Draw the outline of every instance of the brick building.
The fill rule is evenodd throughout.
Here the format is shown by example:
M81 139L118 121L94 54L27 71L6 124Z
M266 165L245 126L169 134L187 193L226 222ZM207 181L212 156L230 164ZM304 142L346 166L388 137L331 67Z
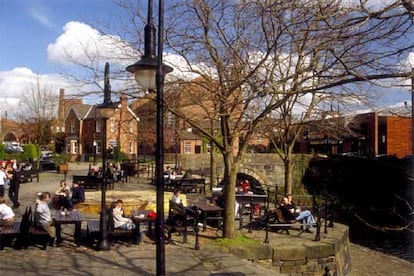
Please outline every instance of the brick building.
M103 137L102 128L104 120L97 118L96 105L72 104L67 111L64 121L65 145L65 152L71 155L73 160L78 158L86 160L91 157L102 153L103 143ZM122 152L127 154L129 158L136 158L138 151L138 147L137 140L139 119L128 105L128 100L126 95L121 95L120 101L115 103L118 107L115 111L113 116L106 121L107 136L106 145L106 149L117 148Z
M377 112L370 112L347 117L328 118L310 122L306 125L303 137L298 143L296 147L296 152L304 153L345 154L352 154L370 157L383 156L394 156L401 158L412 154L412 131L413 123L411 117L411 111L410 107L385 109Z

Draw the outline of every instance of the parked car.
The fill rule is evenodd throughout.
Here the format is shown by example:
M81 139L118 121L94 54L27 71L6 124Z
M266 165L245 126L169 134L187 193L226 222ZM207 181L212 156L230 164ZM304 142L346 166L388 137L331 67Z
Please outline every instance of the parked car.
M19 153L24 152L24 149L20 146L18 142L9 142L7 143L6 144L6 149L5 147L6 153Z

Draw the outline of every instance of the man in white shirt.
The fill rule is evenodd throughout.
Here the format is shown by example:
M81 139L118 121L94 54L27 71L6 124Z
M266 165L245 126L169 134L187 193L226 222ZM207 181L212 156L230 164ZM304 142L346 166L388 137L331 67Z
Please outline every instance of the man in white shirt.
M50 200L50 193L48 192L42 192L39 197L39 199L36 206L34 217L35 224L37 227L45 229L48 233L51 238L51 243L54 247L56 244L56 231L55 226L54 226L52 221L50 209L49 210L48 204Z
M1 165L0 168L0 197L4 197L5 189L5 182L7 178L7 174L6 176L4 165Z

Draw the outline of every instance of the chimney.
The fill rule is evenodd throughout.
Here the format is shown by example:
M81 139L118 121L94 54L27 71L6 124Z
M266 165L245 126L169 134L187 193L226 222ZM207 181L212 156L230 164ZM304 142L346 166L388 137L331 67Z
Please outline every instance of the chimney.
M121 93L121 120L124 120L126 118L128 103L128 98L126 94L125 93Z
M59 93L58 108L58 120L61 121L64 119L65 112L64 103L64 89L60 89Z

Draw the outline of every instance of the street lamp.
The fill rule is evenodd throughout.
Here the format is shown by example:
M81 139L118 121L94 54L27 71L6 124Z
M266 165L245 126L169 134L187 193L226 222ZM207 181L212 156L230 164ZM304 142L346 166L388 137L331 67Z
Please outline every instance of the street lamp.
M152 0L148 0L148 20L144 30L145 31L144 54L140 60L134 64L127 67L126 70L135 74L135 78L139 86L145 89L153 90L156 87L157 122L156 123L156 195L157 213L155 234L156 238L156 275L165 275L165 253L164 230L164 183L163 170L164 164L163 110L163 96L164 76L174 69L162 63L163 45L163 28L164 4L163 0L159 0L158 29L158 54L155 56L155 28L153 23L152 8Z
M102 169L101 196L100 228L100 232L101 236L98 245L98 250L108 250L110 249L107 237L106 195L107 175L107 145L106 147L107 139L107 120L113 116L115 112L117 107L111 100L111 91L109 77L109 65L107 62L105 65L104 82L104 99L103 103L96 106L97 116L100 120L101 118L103 123L102 130Z
M96 159L97 145L97 141L95 137L94 136L93 145L93 152L94 150L93 155L93 164L95 167L96 163Z

